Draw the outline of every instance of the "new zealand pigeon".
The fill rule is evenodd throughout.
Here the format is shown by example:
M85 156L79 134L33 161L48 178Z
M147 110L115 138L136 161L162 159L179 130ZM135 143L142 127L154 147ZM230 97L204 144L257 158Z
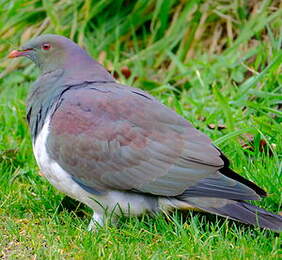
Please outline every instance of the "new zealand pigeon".
M152 96L138 89L117 83L110 73L74 42L62 36L49 34L37 37L26 43L20 50L9 53L10 58L24 56L30 59L40 68L41 74L30 90L27 102L27 117L32 137L34 155L42 172L52 185L69 196L88 205L94 212L89 228L93 228L97 223L103 225L107 213L115 217L122 215L136 216L146 213L166 212L175 209L185 210L190 209L198 209L246 223L277 231L282 231L282 216L276 215L245 202L245 200L258 200L262 197L266 196L266 192L255 184L229 169L229 161L207 136L197 130L182 117L162 104Z

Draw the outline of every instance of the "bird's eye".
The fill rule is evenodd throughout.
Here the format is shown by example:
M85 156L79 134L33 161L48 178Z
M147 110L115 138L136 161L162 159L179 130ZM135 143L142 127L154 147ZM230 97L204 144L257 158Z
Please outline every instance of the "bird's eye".
M51 47L50 43L45 43L41 45L41 48L46 51L47 49L48 51Z

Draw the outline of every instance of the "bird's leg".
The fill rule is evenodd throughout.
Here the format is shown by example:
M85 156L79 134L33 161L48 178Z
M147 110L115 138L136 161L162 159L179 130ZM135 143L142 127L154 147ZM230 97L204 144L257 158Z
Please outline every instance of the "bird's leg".
M94 231L98 228L96 227L100 227L104 226L105 222L104 224L104 215L100 213L98 213L94 211L93 214L93 215L87 229L89 231Z
M104 213L100 213L100 212L95 211L94 210L93 215L87 229L89 231L94 231L98 229L96 228L102 227L113 224L117 224L117 215L113 214L114 213L110 214L109 215L107 211L104 211Z

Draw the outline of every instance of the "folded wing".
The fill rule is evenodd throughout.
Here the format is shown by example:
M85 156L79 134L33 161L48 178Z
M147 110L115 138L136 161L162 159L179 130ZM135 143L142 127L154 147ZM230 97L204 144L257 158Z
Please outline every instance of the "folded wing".
M164 196L176 196L185 193L196 196L209 195L209 191L214 196L223 196L229 193L236 199L258 199L257 195L252 189L241 183L226 177L218 171L224 164L219 150L212 145L210 139L173 111L169 109L144 92L117 84L89 84L88 87L78 88L71 88L62 95L57 108L51 119L50 133L47 142L48 151L56 160L79 184L88 189L97 192L102 192L108 189L128 190Z

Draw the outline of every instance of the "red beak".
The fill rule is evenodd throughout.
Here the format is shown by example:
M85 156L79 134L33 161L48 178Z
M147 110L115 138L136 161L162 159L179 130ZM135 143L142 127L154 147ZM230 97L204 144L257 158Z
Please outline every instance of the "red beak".
M26 53L32 49L28 49L26 50L13 50L13 51L9 53L8 58L15 58L21 56L25 56Z

